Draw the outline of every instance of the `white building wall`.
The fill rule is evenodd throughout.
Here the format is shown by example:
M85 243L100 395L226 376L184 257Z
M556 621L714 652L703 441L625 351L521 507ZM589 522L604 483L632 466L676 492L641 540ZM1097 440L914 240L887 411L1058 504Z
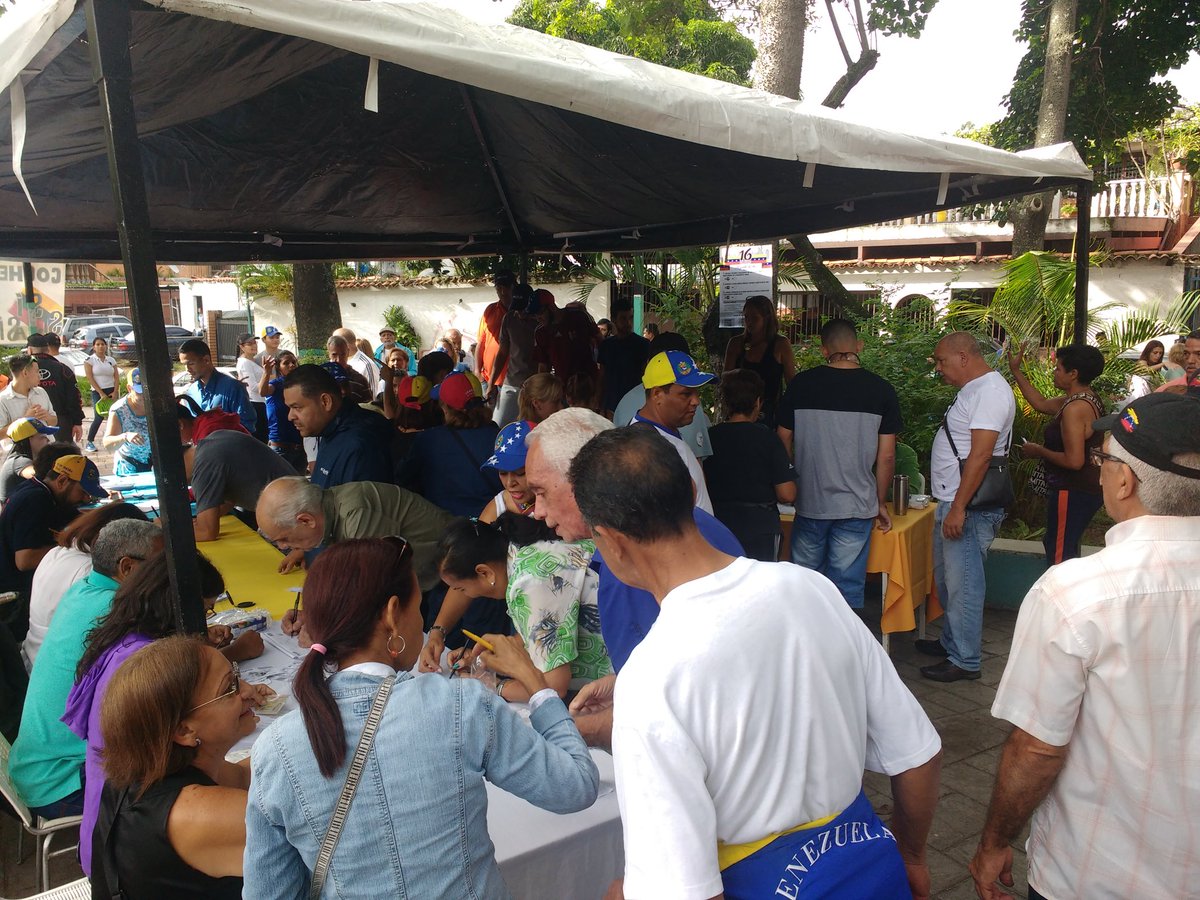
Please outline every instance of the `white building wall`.
M849 291L877 291L892 304L914 295L928 296L940 305L948 303L951 291L996 288L1004 276L1003 266L993 264L971 264L956 268L838 269L834 273ZM1159 304L1165 309L1183 293L1185 267L1181 264L1167 265L1161 260L1123 260L1091 269L1089 279L1089 307L1094 308L1115 302L1120 307L1101 313L1104 319L1117 318L1125 309L1141 309Z
M378 344L378 332L384 323L384 311L393 304L404 309L422 341L421 352L427 351L447 329L456 328L473 338L477 334L483 311L497 297L491 285L453 284L436 284L417 286L339 288L338 293L343 325L374 344ZM266 325L273 325L285 332L284 347L296 348L294 311L291 304L261 298L252 303L255 326L259 334ZM608 282L593 284L587 296L587 308L594 318L608 317ZM553 293L559 306L578 299L581 289L588 286L580 283L535 285Z
M197 308L202 305L203 312L216 310L225 311L235 311L243 307L236 284L231 281L219 280L178 281L180 321L181 326L195 329L204 327L204 314ZM198 297L203 303L197 303Z

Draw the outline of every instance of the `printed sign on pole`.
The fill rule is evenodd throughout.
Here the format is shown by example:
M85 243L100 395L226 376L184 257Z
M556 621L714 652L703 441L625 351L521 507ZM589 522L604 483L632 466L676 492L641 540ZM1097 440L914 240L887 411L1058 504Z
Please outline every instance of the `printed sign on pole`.
M722 249L719 295L720 310L719 323L721 328L741 328L743 324L743 308L747 297L763 295L774 301L773 262L773 248L771 244L757 245L730 245Z

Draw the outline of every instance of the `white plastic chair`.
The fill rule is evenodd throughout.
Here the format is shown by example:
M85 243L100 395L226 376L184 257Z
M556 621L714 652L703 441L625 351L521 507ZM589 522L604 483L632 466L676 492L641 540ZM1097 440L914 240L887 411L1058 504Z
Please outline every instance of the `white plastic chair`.
M18 793L9 773L9 758L11 747L7 739L0 734L0 792L18 815L23 829L34 837L36 842L36 887L39 892L47 891L49 879L48 866L50 857L72 852L77 849L77 843L51 853L50 847L53 837L57 832L76 827L80 824L83 816L72 816L49 819L34 815ZM54 892L36 895L69 898L90 896L90 888L86 894L59 894Z
M91 887L88 878L82 878L78 880L47 891L41 892L24 900L91 900Z

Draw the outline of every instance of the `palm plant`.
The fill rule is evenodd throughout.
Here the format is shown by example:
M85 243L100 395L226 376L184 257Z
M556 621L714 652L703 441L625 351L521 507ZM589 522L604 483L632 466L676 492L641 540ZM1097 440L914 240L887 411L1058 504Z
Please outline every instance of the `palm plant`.
M237 266L233 271L234 279L240 292L251 300L269 296L287 304L293 302L293 270L290 264L269 263Z

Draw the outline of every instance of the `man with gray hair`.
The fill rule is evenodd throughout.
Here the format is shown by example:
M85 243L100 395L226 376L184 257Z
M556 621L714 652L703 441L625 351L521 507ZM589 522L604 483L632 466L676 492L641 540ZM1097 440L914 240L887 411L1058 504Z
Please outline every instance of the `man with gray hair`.
M298 475L276 479L265 486L258 500L256 514L260 533L277 546L290 551L278 568L283 573L295 568L308 552L321 550L333 543L351 539L400 536L408 540L413 549L415 569L422 592L430 590L439 584L435 555L437 542L454 517L419 495L394 485L375 482L352 482L325 489ZM290 611L284 615L282 626L286 633L298 633L302 624Z
M1101 449L1092 451L1107 511L1114 521L1101 552L1051 567L1031 588L1021 606L1008 663L991 712L1014 726L1004 747L980 844L970 867L980 898L1006 897L995 882L1012 887L1012 844L1032 816L1028 852L1030 897L1194 897L1200 846L1200 690L1200 400L1165 392L1142 396L1118 413L1094 421L1094 432L1109 432Z
M589 539L592 533L582 519L567 473L577 453L596 435L615 427L610 421L584 408L567 408L548 417L527 435L526 479L535 499L535 517L543 520L566 541ZM615 577L598 551L593 557L592 566L599 574L597 603L602 634L615 672L619 672L631 652L650 630L658 616L659 606L648 592L628 585ZM612 675L588 685L571 706L583 735L592 745L607 746L610 739ZM737 557L744 553L733 534L713 516L696 506L692 516L703 538L716 549Z
M351 329L343 327L335 330L333 336L339 337L346 342L348 350L347 361L342 365L347 365L363 377L367 384L370 392L370 400L380 393L380 370L375 360L358 348L356 335Z
M47 818L81 814L83 794L80 774L87 745L61 721L88 633L109 610L114 594L146 558L162 549L162 530L153 523L136 519L121 519L105 525L92 545L92 571L64 593L33 667L17 739L12 748L10 766L13 783L34 812Z

